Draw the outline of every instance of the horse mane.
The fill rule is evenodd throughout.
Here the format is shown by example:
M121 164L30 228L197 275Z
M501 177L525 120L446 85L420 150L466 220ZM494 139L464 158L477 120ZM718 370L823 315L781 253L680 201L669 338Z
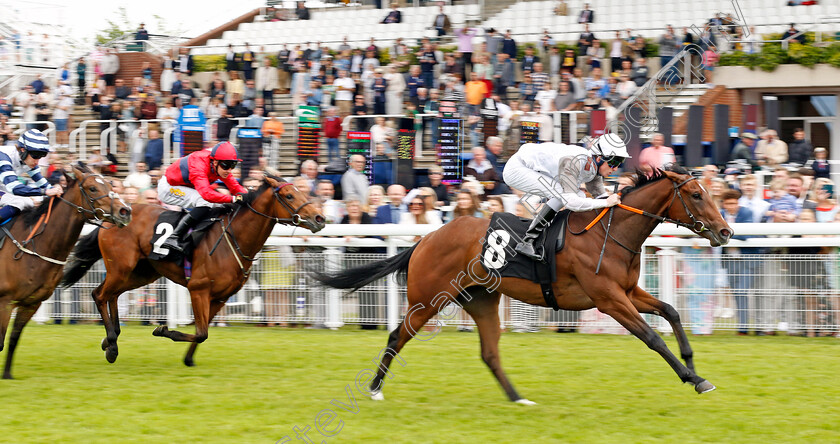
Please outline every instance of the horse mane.
M635 170L634 184L630 187L625 188L621 191L623 196L625 196L645 186L659 181L668 177L663 173L666 171L684 175L690 175L689 171L675 163L665 164L661 169L657 168L649 175L638 169Z
M248 192L248 193L243 196L243 203L247 204L251 204L266 190L272 187L271 183L267 179L270 178L277 181L281 183L286 183L286 181L279 177L271 174L265 173L265 176L259 188Z

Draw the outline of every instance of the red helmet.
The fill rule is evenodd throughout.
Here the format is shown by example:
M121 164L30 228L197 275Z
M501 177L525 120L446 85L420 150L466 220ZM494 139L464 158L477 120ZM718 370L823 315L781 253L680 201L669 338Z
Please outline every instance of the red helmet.
M241 162L242 160L238 158L238 153L236 147L232 143L228 142L220 142L212 148L210 156L211 159L217 160L221 161L226 160Z

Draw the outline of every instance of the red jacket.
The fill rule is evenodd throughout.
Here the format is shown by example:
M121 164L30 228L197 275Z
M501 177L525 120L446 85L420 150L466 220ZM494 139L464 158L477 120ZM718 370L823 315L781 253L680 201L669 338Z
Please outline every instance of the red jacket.
M220 179L230 191L232 195L247 193L247 190L238 183L232 174L223 179L210 168L210 147L179 159L168 167L165 174L168 183L172 186L185 186L193 188L198 191L202 198L213 203L232 203L233 196L222 194L216 191L210 185Z
M339 138L341 134L342 130L341 124L342 122L342 118L337 116L332 117L326 117L323 122L324 134L326 138Z

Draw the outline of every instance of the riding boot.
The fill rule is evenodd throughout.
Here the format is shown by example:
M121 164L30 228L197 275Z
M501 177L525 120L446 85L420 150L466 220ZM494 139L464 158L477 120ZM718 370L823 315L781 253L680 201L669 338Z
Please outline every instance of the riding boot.
M9 205L5 205L7 206L0 207L0 225L3 225L10 220L15 216L21 212L18 208Z
M184 238L189 229L193 228L202 220L206 217L210 210L210 207L196 207L180 220L170 237L161 246L172 249L182 254L184 253L186 246L186 242Z
M515 251L524 255L534 260L544 261L544 253L541 246L534 245L536 241L553 219L557 212L548 205L544 205L538 214L533 219L522 241L516 246Z

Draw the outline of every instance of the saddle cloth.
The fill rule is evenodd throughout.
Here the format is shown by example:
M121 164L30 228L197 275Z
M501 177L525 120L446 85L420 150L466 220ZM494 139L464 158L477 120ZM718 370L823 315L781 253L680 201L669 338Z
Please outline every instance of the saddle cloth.
M179 221L188 214L186 211L163 211L154 226L153 236L150 243L153 247L148 259L153 260L174 260L180 263L183 258L162 245L172 234ZM200 242L208 230L214 223L218 221L220 216L230 211L228 206L215 208L207 219L201 221L187 235L185 251L184 257L191 257L194 249Z
M482 263L486 270L495 269L501 277L514 277L526 279L538 283L550 283L556 281L555 255L563 246L569 211L561 211L555 217L549 226L540 236L537 240L536 245L541 245L548 252L545 263L533 260L515 251L516 247L524 237L532 220L520 218L510 213L497 212L492 215L489 227L484 240L482 251Z

